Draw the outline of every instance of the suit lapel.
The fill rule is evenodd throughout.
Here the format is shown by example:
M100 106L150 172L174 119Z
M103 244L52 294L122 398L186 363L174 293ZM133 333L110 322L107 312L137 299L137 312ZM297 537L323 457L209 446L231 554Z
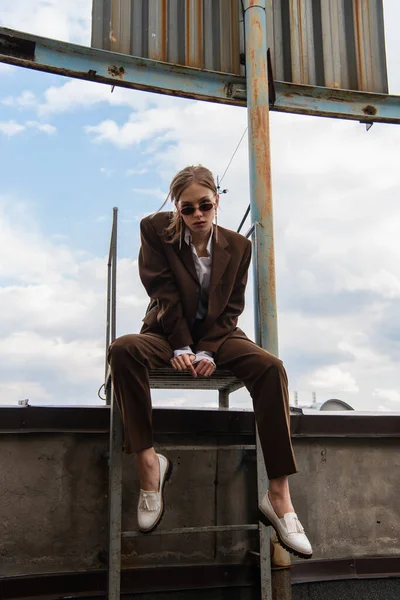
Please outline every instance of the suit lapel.
M218 242L214 236L212 250L212 261L209 288L208 294L209 298L208 305L208 312L206 322L213 319L213 315L218 312L218 307L214 307L214 302L218 301L214 296L214 292L218 284L224 276L226 269L231 257L229 252L225 249L229 244L220 229L218 229ZM178 244L173 245L177 254L196 283L199 284L195 268L192 251L189 245L183 240L182 245L180 250Z
M196 282L199 283L196 272L194 262L192 251L189 245L183 240L182 243L181 250L177 244L176 246L176 250L180 258L191 275Z
M229 245L220 229L218 229L218 242L214 237L212 253L212 262L209 289L209 313L212 306L213 292L223 276L230 260L230 253L224 249Z

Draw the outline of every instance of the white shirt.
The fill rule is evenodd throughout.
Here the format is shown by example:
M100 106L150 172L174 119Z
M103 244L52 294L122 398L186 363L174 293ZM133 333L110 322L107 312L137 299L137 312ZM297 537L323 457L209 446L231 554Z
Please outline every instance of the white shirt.
M196 317L198 319L204 319L206 316L208 308L208 292L211 274L212 254L212 233L210 236L206 248L207 256L203 257L199 257L195 247L192 242L192 237L189 229L186 228L184 237L184 241L190 246L192 253L196 272L200 285L200 291L199 302ZM203 359L206 359L215 364L211 353L207 351L203 351L196 353L195 363ZM174 351L174 357L184 354L194 354L189 345L185 347Z
M198 308L196 316L196 319L203 319L206 317L208 308L208 292L211 272L212 252L212 235L210 235L206 248L207 256L205 257L199 257L195 247L192 243L192 237L190 231L186 228L184 240L189 245L190 245L193 257L196 272L200 285L200 294Z

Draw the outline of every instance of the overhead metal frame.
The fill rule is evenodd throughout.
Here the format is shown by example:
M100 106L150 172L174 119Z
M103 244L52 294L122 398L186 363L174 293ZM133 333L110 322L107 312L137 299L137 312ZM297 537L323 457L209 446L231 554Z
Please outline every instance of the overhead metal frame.
M54 40L6 28L0 26L0 62L45 72L121 87L245 107L247 103L246 81L244 77L199 69L173 65L159 61L134 57ZM275 81L276 100L269 106L271 110L280 112L360 121L367 124L378 123L400 124L400 96L352 91L294 84Z
M276 80L292 83L382 93L388 93L384 24L383 0L268 0L265 4L265 17L267 25L267 38ZM240 75L245 75L244 0L97 0L92 0L92 47L184 66Z

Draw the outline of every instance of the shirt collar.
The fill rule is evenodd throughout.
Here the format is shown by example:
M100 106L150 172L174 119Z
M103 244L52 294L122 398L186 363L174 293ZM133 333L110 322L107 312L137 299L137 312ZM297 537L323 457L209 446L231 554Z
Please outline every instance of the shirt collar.
M190 246L192 243L192 236L189 228L185 227L184 241ZM211 256L212 246L212 241L214 229L213 225L213 229L209 237L209 238L206 249L209 255L210 256Z

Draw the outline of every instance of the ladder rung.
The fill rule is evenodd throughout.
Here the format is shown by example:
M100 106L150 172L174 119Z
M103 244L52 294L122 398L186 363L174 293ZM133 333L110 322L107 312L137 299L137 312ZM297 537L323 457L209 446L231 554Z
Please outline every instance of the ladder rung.
M157 450L161 449L164 450L176 451L187 450L250 450L256 450L256 445L231 444L223 445L190 445L156 444Z
M258 524L243 524L241 525L211 526L199 527L178 528L167 530L157 529L154 531L147 534L139 531L132 531L122 532L122 538L142 537L146 537L150 535L171 535L182 534L205 533L214 533L236 531L251 531L260 529Z

